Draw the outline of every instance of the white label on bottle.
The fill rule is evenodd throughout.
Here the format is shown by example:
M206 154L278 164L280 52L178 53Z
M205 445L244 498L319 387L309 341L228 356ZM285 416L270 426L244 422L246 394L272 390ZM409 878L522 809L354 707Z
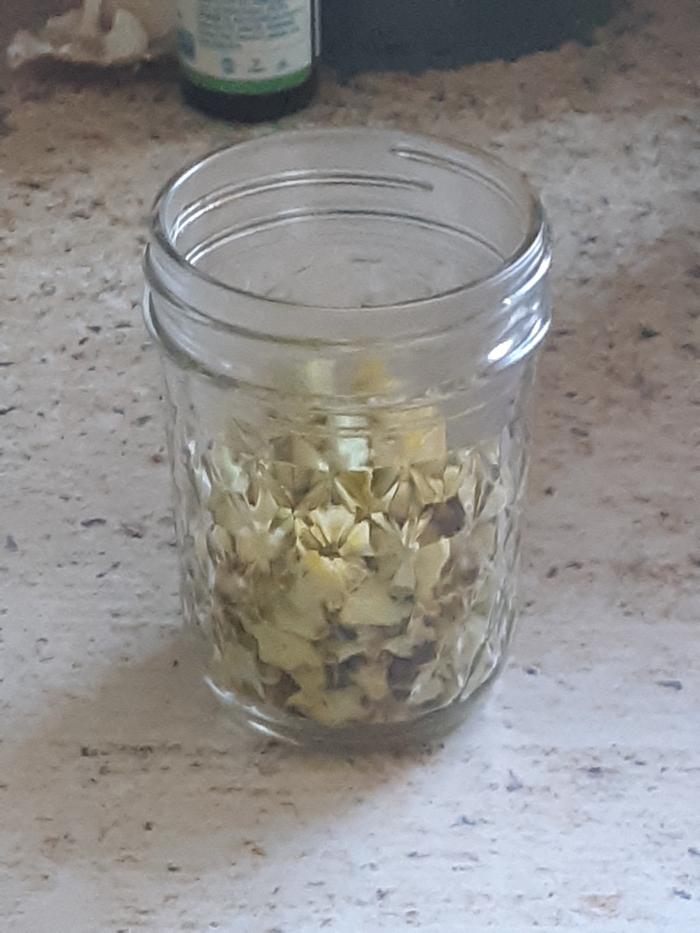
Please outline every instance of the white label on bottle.
M191 79L213 90L244 93L274 92L303 82L308 75L314 58L312 0L178 0L178 22L180 58Z

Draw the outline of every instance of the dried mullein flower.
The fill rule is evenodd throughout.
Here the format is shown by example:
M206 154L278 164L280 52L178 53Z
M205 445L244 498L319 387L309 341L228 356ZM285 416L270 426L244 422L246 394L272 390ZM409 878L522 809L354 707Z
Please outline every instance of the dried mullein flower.
M220 688L330 727L397 721L449 704L462 693L487 639L503 584L500 554L512 507L513 483L502 463L499 441L489 441L459 452L448 449L446 423L436 408L425 406L415 409L373 411L369 416L333 415L271 438L265 457L239 456L225 440L214 440L205 454L187 450L191 480L207 524L194 535L194 576L210 593L209 608L214 644L211 678ZM369 366L358 374L357 390L365 392L382 376Z

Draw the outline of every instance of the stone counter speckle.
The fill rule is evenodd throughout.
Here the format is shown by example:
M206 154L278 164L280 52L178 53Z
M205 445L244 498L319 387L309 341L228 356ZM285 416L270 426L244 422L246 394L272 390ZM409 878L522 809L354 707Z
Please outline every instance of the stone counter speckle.
M541 189L556 232L555 323L542 363L526 540L520 626L504 675L465 727L438 746L409 754L345 758L304 755L234 732L194 677L179 622L157 355L140 321L141 259L149 201L168 174L209 148L250 134L183 109L167 66L111 80L61 71L19 76L2 99L1 148L0 504L0 929L25 933L227 931L253 933L386 930L467 931L577 930L692 933L700 927L700 247L700 122L697 56L700 16L696 0L636 1L587 49L572 45L510 64L494 62L443 74L363 76L342 87L327 77L317 104L285 125L393 124L486 146L527 171Z

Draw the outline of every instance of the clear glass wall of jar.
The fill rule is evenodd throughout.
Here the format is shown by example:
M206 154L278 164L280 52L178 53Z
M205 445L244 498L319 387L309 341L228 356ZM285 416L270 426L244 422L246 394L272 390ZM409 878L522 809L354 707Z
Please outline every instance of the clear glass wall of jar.
M499 670L513 626L520 511L528 448L527 413L536 353L551 319L546 287L550 241L540 205L520 175L483 152L387 130L280 133L215 152L169 181L156 202L146 260L145 320L161 349L167 389L168 427L185 618L202 646L207 683L249 726L292 742L342 746L382 747L438 736L463 718L473 695Z

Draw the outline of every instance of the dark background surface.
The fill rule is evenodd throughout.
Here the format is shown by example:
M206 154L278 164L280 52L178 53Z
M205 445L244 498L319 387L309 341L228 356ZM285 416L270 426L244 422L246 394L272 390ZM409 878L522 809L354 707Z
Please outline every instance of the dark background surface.
M472 62L501 58L511 60L534 51L552 49L569 40L589 42L596 27L603 24L627 0L321 0L323 27L323 59L343 79L361 71L398 70L416 73L432 68L442 69L453 68ZM0 0L0 80L5 77L4 48L16 29L37 27L48 16L78 5L80 0Z
M321 0L323 29L323 60L343 78L362 71L381 70L400 70L415 73L431 68L441 69L454 68L468 63L500 58L510 60L535 51L551 49L571 40L590 42L595 29L606 21L624 0Z

